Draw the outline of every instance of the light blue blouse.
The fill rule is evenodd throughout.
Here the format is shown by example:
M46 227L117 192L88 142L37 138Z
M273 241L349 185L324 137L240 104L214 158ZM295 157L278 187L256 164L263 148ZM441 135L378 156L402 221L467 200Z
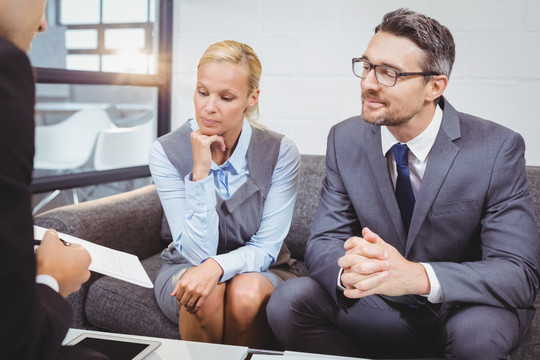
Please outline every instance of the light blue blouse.
M264 203L261 223L257 232L247 241L246 245L228 253L217 255L217 249L219 238L219 221L216 209L216 196L228 200L249 176L247 156L252 130L248 122L245 118L243 126L236 148L230 158L220 166L212 162L209 176L201 181L192 182L192 172L181 179L176 168L172 165L158 140L153 143L149 155L150 170L171 229L175 247L191 264L198 264L210 257L217 261L224 271L221 281L226 281L240 273L266 271L276 260L283 242L290 228L297 190L297 180L300 164L300 157L298 149L290 139L284 137L281 142L279 156L272 177L268 195ZM198 126L195 120L190 120L192 130L197 130Z

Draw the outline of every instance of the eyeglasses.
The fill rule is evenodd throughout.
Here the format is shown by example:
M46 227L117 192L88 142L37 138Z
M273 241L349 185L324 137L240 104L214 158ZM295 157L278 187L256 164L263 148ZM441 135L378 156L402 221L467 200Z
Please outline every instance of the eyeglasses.
M388 66L382 65L374 65L369 62L363 58L352 58L352 68L354 75L360 78L365 79L370 71L373 69L375 73L375 76L379 84L388 87L393 87L396 83L399 77L412 76L425 76L440 75L435 72L399 72L392 68Z

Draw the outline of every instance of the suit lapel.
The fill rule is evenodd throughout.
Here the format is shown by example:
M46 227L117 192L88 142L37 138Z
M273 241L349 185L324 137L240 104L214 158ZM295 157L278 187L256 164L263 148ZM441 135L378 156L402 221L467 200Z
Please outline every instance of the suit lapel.
M408 255L418 235L422 225L436 197L440 190L441 186L449 171L459 151L459 147L453 142L460 137L459 117L457 111L448 103L442 98L440 102L440 106L444 111L441 126L433 146L430 152L427 167L418 194L412 218L406 246L405 256Z

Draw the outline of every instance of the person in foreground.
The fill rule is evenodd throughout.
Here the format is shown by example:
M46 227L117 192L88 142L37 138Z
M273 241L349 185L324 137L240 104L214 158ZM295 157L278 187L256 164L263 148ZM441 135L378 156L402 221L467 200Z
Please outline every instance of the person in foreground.
M44 16L45 0L0 0L0 129L0 241L0 282L3 288L0 300L0 359L105 359L101 355L87 350L61 346L72 319L71 307L64 298L78 289L89 277L90 254L80 245L64 246L55 230L48 230L34 254L30 183L32 176L34 148L34 118L35 90L33 70L26 54L36 33L46 30L46 22Z
M261 67L258 57L249 46L235 41L223 41L211 45L202 56L198 64L196 88L194 93L195 117L176 130L158 139L150 150L150 169L174 240L162 254L164 262L155 283L156 298L165 315L179 325L181 339L188 340L261 347L270 333L266 320L265 306L276 284L298 275L289 252L283 242L290 226L295 200L300 158L296 146L288 139L263 128L255 120L258 113L259 83Z
M362 114L335 125L329 133L326 157L326 175L306 251L306 262L311 276L286 281L275 290L267 307L269 324L286 349L364 357L420 357L430 355L459 359L505 359L527 331L534 313L533 305L539 281L538 237L525 169L524 142L520 135L495 123L456 111L442 95L447 86L455 55L455 47L450 31L434 19L406 9L400 9L386 14L361 57L353 59L353 73L361 78Z

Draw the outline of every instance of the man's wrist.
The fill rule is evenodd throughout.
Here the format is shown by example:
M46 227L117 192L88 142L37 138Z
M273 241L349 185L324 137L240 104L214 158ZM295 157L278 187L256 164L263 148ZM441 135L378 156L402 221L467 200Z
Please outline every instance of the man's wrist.
M414 263L415 270L414 274L416 275L412 277L414 280L414 287L411 293L417 295L429 295L431 289L431 285L429 277L427 272L424 266L420 263Z

